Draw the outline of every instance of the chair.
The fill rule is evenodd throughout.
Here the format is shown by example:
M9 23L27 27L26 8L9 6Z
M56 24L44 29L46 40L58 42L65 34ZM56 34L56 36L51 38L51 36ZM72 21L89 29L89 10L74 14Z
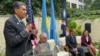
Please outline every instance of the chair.
M65 37L61 37L63 38L59 38L60 44L65 45L66 44L65 39Z
M57 56L68 56L69 54L70 53L66 52L61 51L57 53Z
M76 36L76 41L78 46L81 46L81 36Z
M61 37L63 38L59 38L60 44L61 44L61 48L66 51L67 52L69 52L69 49L67 45L66 47L65 37ZM65 49L66 49L67 50L65 50Z
M50 46L50 50L53 51L55 46L55 42L54 39L51 39L46 41L48 42Z

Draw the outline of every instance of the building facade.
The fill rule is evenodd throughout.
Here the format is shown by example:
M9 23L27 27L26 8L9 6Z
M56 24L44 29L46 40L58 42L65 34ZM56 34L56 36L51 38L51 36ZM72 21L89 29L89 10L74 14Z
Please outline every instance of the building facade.
M85 4L84 1L85 0L67 0L68 3L69 1L70 7L71 8L75 8L84 9Z

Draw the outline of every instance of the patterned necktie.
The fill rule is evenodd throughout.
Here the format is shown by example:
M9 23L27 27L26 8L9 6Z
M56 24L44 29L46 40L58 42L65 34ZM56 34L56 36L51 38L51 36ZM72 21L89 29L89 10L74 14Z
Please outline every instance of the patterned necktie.
M25 28L24 22L22 21L21 20L20 25L22 28Z
M75 42L75 37L73 35L72 38L73 42Z

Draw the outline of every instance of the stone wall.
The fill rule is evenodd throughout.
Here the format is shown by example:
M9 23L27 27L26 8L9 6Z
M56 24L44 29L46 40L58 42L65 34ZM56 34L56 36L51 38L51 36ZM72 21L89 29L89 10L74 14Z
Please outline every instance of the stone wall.
M93 42L100 42L100 25L99 27L100 23L100 19L97 19L93 20L76 20L74 21L78 24L76 25L82 25L82 30L84 30L84 27L85 23L91 23L91 31L90 35L91 35ZM3 30L4 24L6 20L8 17L0 17L0 47L5 47L5 42L3 34ZM35 22L39 32L40 35L41 32L41 18L39 17L35 17ZM61 35L61 27L60 29L61 24L61 20L57 20L56 25L57 25L56 29L57 28L58 37L60 33ZM48 20L48 24L49 26L47 27L50 27L50 25L49 22L50 24L50 19ZM25 20L24 21L25 23ZM49 29L50 31L50 28Z
M86 29L85 28L85 23L91 23L91 33L90 34L92 38L93 42L100 42L100 19L96 19L94 20L76 20L74 21L78 24L76 25L82 25L82 30Z

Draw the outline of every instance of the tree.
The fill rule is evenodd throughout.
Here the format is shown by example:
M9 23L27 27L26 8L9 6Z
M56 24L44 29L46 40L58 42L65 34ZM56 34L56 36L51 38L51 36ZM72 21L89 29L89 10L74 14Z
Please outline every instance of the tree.
M12 11L12 7L13 9L12 4L16 1L22 1L27 4L27 0L0 0L0 8L2 4L3 8L1 9L0 10L0 14L12 14L13 12ZM35 15L37 16L41 16L42 12L41 14L42 8L42 0L32 0L32 6L34 14ZM55 12L56 17L57 17L61 18L62 6L62 0L54 0L54 4ZM47 4L46 3L47 9L47 15L50 16L51 9L50 11L51 8L50 1L51 0L46 0Z
M100 10L100 0L95 0L91 7L92 10Z
M93 0L84 0L85 4L85 9L89 9L91 7L92 1Z

